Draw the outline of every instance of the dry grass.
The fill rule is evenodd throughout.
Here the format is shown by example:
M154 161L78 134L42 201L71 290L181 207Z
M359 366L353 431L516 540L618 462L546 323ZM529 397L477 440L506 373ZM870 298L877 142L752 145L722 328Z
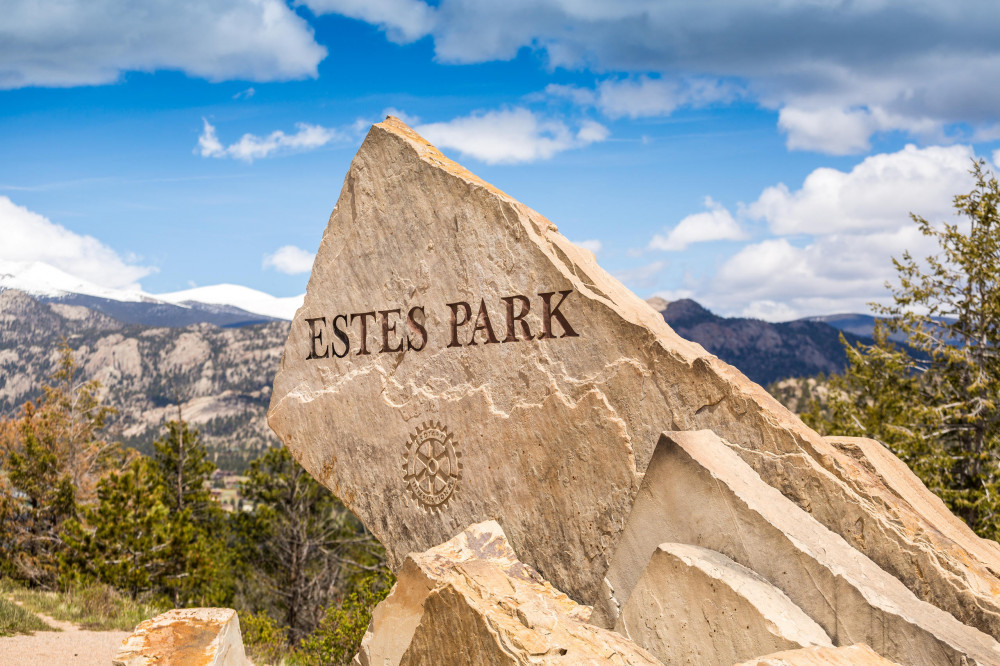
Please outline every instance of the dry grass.
M0 636L8 636L18 634L30 634L36 631L57 631L42 620L27 610L19 606L6 598L0 597Z
M4 596L15 599L30 611L42 613L60 621L69 621L86 629L102 631L113 630L132 631L137 624L166 610L158 604L134 600L106 585L94 584L76 587L62 592L56 592L28 589L8 581L0 581L0 591Z

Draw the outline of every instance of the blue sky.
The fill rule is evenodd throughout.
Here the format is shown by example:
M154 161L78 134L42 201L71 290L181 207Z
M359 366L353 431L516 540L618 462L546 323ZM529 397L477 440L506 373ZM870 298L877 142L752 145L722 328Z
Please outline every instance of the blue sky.
M777 319L863 309L868 301L883 299L892 256L933 251L908 219L908 211L950 221L951 197L967 189L972 156L992 161L1000 146L1000 9L991 3L870 0L738 3L565 0L446 0L428 5L418 0L225 0L129 2L125 0L6 1L0 43L0 262L40 261L104 286L160 293L219 283L243 284L281 297L299 294L351 159L369 125L393 111L453 158L553 220L566 236L595 250L601 264L641 296L692 297L720 313Z

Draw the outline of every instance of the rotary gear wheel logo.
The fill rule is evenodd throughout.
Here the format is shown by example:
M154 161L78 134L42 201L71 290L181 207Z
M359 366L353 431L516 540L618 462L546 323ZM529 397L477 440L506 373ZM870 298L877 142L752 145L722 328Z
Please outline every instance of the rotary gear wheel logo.
M440 422L424 422L408 439L404 461L404 479L413 497L428 510L439 510L447 507L447 502L456 490L461 477L462 465L460 461L461 453L454 437Z

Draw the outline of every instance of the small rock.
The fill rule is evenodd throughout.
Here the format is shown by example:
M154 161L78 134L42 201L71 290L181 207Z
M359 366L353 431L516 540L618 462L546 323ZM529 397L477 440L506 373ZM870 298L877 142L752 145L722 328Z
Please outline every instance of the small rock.
M131 635L124 641L113 661L113 666L164 666L170 664L189 666L245 666L250 664L245 655L237 614L234 610L225 608L188 608L171 610L139 624Z
M498 523L491 521L472 526L448 542L422 553L411 553L401 567L396 584L389 596L374 609L372 620L355 661L355 666L438 666L450 664L532 665L543 664L607 664L652 666L660 663L654 657L619 634L586 624L591 609L578 604L543 580L537 572L518 561Z

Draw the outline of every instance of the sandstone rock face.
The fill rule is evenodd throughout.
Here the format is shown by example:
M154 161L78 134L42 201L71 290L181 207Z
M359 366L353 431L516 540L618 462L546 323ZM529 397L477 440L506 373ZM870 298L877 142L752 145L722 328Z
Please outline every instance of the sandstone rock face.
M123 643L112 663L116 666L149 666L167 664L191 666L250 666L244 651L237 613L233 610L225 608L190 608L171 610L139 624L133 633Z
M865 472L876 475L885 487L913 507L928 523L945 536L961 546L981 563L1000 572L1000 545L995 541L981 538L972 531L965 522L950 512L941 499L929 490L923 483L905 464L878 441L866 438L842 437L825 437L825 439L845 455L848 461L856 461L856 467L844 469L852 476L862 476ZM1000 593L1000 589L993 587L982 590L982 594L995 595ZM974 604L976 595L969 594L964 600L965 606ZM970 623L974 618L970 615L964 617L959 613L959 618Z
M622 609L614 629L648 650L664 664L691 664L729 666L737 661L782 650L811 646L831 646L830 637L782 592L758 575L717 552L686 544L666 543L657 547Z
M454 664L526 665L531 664L622 664L651 665L659 663L648 653L616 633L585 624L590 609L577 604L542 579L534 570L518 561L497 522L488 522L472 526L448 542L422 553L410 553L400 570L396 585L388 597L375 608L369 629L354 662L356 666L404 666Z
M899 666L895 663L880 656L864 644L834 648L824 647L812 647L786 651L748 660L734 666Z
M712 431L664 433L647 469L606 580L607 596L595 611L593 621L606 626L628 600L657 544L668 541L694 544L714 550L755 571L783 592L827 632L836 646L864 642L884 656L909 666L924 665L1000 664L1000 644L987 635L956 620L953 616L917 598L902 584L768 485Z
M1000 581L960 544L936 529L870 471L849 479L842 473L851 461L740 373L674 333L659 314L598 267L592 254L570 244L546 219L449 160L401 122L391 118L373 128L352 163L319 250L304 303L291 327L269 409L269 424L308 471L341 498L386 547L394 569L408 552L426 550L471 523L499 520L521 558L578 601L594 599L660 431L711 429L726 439L763 479L926 599L1000 636Z

